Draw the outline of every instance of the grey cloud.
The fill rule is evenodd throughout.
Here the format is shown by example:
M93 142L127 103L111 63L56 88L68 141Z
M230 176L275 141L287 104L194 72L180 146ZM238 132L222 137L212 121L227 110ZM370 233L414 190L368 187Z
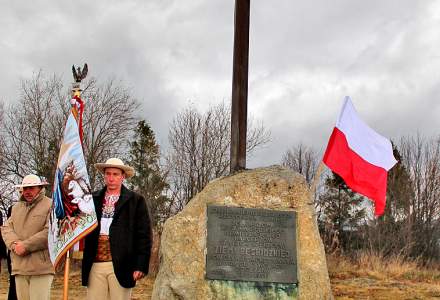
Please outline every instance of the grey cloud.
M293 144L302 142L323 150L336 119L343 97L349 94L363 119L380 133L392 138L419 132L429 136L438 135L440 107L438 103L440 58L437 52L440 41L438 34L440 5L435 1L355 1L349 0L327 1L307 1L276 0L276 1L251 1L249 113L263 122L272 132L272 143L248 159L250 166L278 163L284 151ZM234 1L216 0L179 1L175 0L133 1L77 1L70 3L59 1L37 1L31 5L17 1L0 1L0 55L4 58L0 61L2 89L1 99L13 100L17 97L19 79L30 77L34 71L41 69L48 73L62 74L66 85L71 82L70 65L88 63L91 75L101 79L116 77L132 88L133 95L143 103L139 115L151 123L159 142L166 148L169 123L177 112L189 102L202 109L212 103L229 100L231 91Z

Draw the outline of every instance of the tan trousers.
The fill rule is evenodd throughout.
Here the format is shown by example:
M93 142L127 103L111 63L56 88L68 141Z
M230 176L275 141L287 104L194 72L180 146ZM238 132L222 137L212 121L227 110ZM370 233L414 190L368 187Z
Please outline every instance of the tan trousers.
M90 272L89 277L87 292L87 300L130 300L132 288L125 288L120 285L114 273L112 262L98 262L93 264Z
M50 274L43 275L15 275L16 291L18 300L50 300L50 291L52 283L54 276Z

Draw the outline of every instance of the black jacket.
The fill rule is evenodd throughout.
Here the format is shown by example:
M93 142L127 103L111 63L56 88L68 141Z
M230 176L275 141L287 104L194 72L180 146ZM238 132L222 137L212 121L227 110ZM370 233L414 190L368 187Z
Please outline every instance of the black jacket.
M120 197L116 204L114 216L109 231L110 247L114 271L117 278L121 286L128 288L134 287L136 283L133 279L133 271L141 271L146 274L148 273L149 262L152 242L152 235L150 219L145 200L142 196L122 186ZM102 212L103 200L105 195L106 187L93 193L93 197L95 208L97 214L98 226L89 234L85 238L82 267L82 285L87 287L90 271L96 255Z

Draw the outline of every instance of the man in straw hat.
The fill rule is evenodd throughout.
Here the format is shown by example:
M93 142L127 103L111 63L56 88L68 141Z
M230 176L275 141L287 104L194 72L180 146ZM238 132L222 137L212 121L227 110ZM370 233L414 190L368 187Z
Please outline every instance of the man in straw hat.
M50 297L50 290L54 274L54 270L49 257L48 248L48 226L49 216L52 200L45 196L45 188L48 184L42 181L38 176L32 174L24 177L21 184L15 186L21 193L18 203L13 206L11 215L2 228L2 235L6 245L11 250L12 270L12 275L15 275L15 279L17 296L19 300L35 299L48 300Z
M105 187L93 193L94 203L99 226L86 237L82 265L82 284L87 287L87 299L99 300L104 299L131 299L131 290L139 279L143 278L148 272L152 238L150 219L145 200L142 196L126 188L123 184L124 179L134 176L134 169L117 158L110 158L104 163L98 163L94 166L104 175Z

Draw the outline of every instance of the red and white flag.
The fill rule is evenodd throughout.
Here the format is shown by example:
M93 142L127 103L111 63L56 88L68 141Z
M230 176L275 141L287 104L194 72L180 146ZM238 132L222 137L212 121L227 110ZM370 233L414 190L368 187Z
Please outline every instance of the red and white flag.
M360 119L349 97L345 97L343 105L335 127L330 137L323 161L331 170L341 176L345 182L352 190L361 194L373 200L375 204L375 214L379 216L383 214L385 207L387 180L387 173L397 162L393 155L392 145L390 141L376 132Z

